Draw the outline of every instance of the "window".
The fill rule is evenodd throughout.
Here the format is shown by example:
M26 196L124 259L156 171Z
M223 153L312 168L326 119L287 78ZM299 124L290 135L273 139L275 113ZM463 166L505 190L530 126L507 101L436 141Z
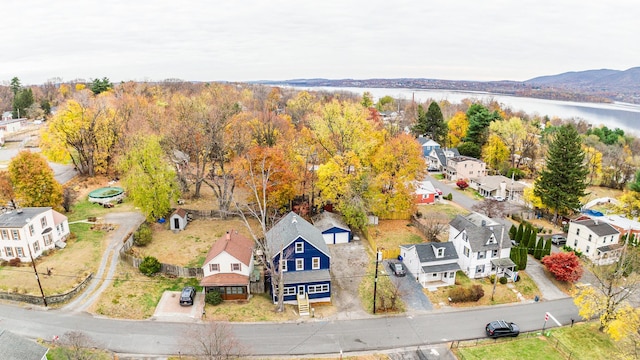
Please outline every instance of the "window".
M496 270L496 266L493 264L492 263L491 270L492 272Z
M448 277L448 273L446 272L444 272L443 275L444 278L447 278Z
M231 266L231 271L241 271L241 264L239 263L232 263Z
M492 256L493 258L498 257L498 253L499 251L498 249L494 249L493 251L492 249Z
M33 224L29 224L29 232L30 236L33 236L34 232L34 229Z
M49 246L52 242L52 235L49 233L43 236L45 246Z
M7 230L3 229L2 229L0 233L1 233L1 236L2 240L7 240L11 239L9 237L9 232Z
M12 231L12 239L15 240L20 240L20 238L18 230L14 229L10 231Z
M288 271L287 270L287 260L285 259L286 260L281 260L282 270L284 272Z
M296 271L299 271L304 270L304 259L300 258L297 258L295 261L296 267Z
M484 273L485 269L485 265L478 265L476 268L476 273Z
M574 242L574 248L577 247L578 243L578 242L577 238Z
M304 251L304 243L302 242L296 242L295 245L295 253L303 253Z
M13 254L13 249L10 247L5 247L5 252L7 257L11 257L15 256Z
M466 257L469 257L469 248L464 247L463 252Z
M485 257L485 253L483 250L482 252L478 252L477 254L477 258L480 259L484 259Z
M24 257L24 255L23 248L21 247L17 247L15 248L17 257Z
M322 293L330 291L329 290L329 285L327 284L320 284L318 285L309 285L308 288L308 294Z
M41 224L42 228L45 228L47 225L47 220L45 216L44 215L41 219Z
M318 257L313 257L312 260L312 269L320 269L320 258Z
M437 251L437 257L440 258L444 256L444 250L446 249L442 248L438 248Z
M593 241L592 240L592 236L593 235L589 234L588 239L589 242Z
M220 265L216 263L217 264L209 264L209 270L212 271L220 271Z
M33 244L34 253L35 252L41 251L40 250L40 246L39 241L35 241Z
M434 278L438 276L438 274L437 273L433 273L432 275Z
M245 292L245 288L240 286L229 286L231 287L226 287L226 294L244 294Z
M283 289L283 293L285 296L290 295L294 295L296 294L296 290L295 287L286 287ZM276 290L277 292L277 287Z
M463 240L466 242L468 242L468 237L466 233L463 233Z
M455 273L454 272L450 272L449 275L450 278L454 278L455 277Z
M587 246L586 249L585 253L589 253L590 251L590 246Z
M577 228L576 231L576 235L580 235L580 228Z

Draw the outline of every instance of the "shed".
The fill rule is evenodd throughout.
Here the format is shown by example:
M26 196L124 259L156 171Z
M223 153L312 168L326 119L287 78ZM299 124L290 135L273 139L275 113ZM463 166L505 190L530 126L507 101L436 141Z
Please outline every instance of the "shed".
M183 230L186 228L187 224L187 213L184 209L180 208L177 208L173 213L170 218L170 230Z
M349 227L347 226L339 215L328 211L324 211L313 218L314 226L320 230L322 234L326 244L332 244L349 243L351 236L351 232Z

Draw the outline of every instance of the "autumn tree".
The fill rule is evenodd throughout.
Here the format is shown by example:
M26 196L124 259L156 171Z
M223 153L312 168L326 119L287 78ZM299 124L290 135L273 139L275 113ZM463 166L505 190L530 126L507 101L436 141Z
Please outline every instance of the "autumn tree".
M640 310L624 303L615 314L615 319L610 322L605 330L612 340L616 342L618 346L617 347L623 355L630 359L636 359L640 358Z
M540 197L543 204L554 212L554 221L558 220L558 214L565 214L581 207L581 198L585 196L587 169L584 164L584 156L579 135L574 127L569 124L558 128L550 144L546 159L546 167L541 173L534 185L534 194Z
M373 97L371 93L367 91L366 90L363 94L361 102L361 105L366 108L368 108L373 107L374 103L373 102Z
M16 199L20 206L25 207L51 207L56 209L60 208L62 201L62 186L55 180L53 171L49 166L44 158L40 154L27 151L22 151L10 161L8 169L9 178Z
M465 113L459 111L447 122L448 128L448 147L454 148L458 146L466 136L467 131L469 124L468 120Z
M509 151L507 147L503 142L500 137L494 135L490 135L488 140L482 149L482 157L489 167L498 172L505 166L503 166L509 158Z
M483 214L491 218L502 218L506 212L505 203L492 198L486 198L481 201L476 203L472 206L472 210Z
M179 340L180 353L189 356L193 356L199 359L209 360L240 359L249 356L249 352L238 340L235 336L229 324L221 322L214 321L196 326L191 326L182 336Z
M298 92L294 98L288 100L286 104L286 111L291 117L293 124L297 126L300 125L307 125L308 121L308 117L314 112L317 106L317 103L315 99L308 91L302 91Z
M159 137L153 136L141 137L132 139L129 149L119 162L119 169L124 176L122 181L125 186L128 196L141 211L149 221L154 221L167 215L174 201L178 198L179 194L174 171L168 164L165 154L160 145Z
M618 261L611 265L598 266L594 265L589 266L589 270L593 273L595 280L590 286L581 287L573 294L574 298L574 302L578 308L580 316L586 319L590 319L595 316L599 316L601 331L605 330L623 308L632 295L640 290L640 276L635 270L640 265L640 261L638 253L635 249L626 247Z
M585 146L584 149L586 166L589 172L588 184L592 186L602 173L602 153L592 147Z
M14 209L16 208L15 195L12 184L10 179L9 172L5 171L0 171L0 208L7 206Z
M575 282L581 278L584 271L577 256L572 252L560 252L543 257L542 262L549 271L558 281Z
M489 128L491 132L497 136L508 150L508 157L511 161L511 168L515 168L517 165L515 159L522 156L522 151L521 146L527 134L525 127L521 119L517 117L513 117L509 119L501 121L494 121L490 123Z

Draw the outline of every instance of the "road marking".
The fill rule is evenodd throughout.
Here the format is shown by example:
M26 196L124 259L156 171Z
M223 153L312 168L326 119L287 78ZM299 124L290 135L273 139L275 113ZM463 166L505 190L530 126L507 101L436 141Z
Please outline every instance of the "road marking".
M548 314L551 319L558 325L556 326L562 326L562 324L552 315L550 315L552 314L548 312L545 314Z

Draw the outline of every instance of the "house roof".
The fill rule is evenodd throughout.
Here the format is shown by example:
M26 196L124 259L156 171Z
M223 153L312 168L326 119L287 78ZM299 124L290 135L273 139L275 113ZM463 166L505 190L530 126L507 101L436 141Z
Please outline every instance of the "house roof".
M345 223L340 215L328 211L324 211L313 218L313 225L317 228L322 232L334 228L339 228L350 232L350 229Z
M484 162L476 158L475 158L468 156L458 155L460 156L455 156L448 159L448 162L454 162L459 163L457 162L472 161L481 163L485 163Z
M173 217L173 215L177 215L181 217L182 218L186 218L187 213L184 209L180 208L178 208L172 213L171 217Z
M296 271L284 272L283 275L284 285L290 284L303 283L319 282L330 281L331 279L330 273L328 269L321 269L319 270Z
M57 225L61 224L62 223L67 220L67 217L64 215L54 210L52 210L53 212L53 216L54 224Z
M490 218L475 212L464 217L458 214L449 224L460 233L455 236L462 236L462 232L466 232L471 250L474 251L482 251L500 249L501 246L504 249L511 248L511 241L507 230L503 231L503 225ZM492 235L497 242L487 244ZM503 235L502 244L500 244L500 238L501 234Z
M640 222L618 215L607 215L609 216L598 217L607 222L620 231L620 232L625 233L629 231L629 229L637 231L640 230Z
M438 161L442 166L446 166L447 164L447 159L453 157L460 156L459 152L457 148L434 148L430 154L434 154Z
M33 220L37 216L42 214L52 209L51 207L31 207L27 208L23 208L16 210L10 211L0 215L0 228L23 228L27 223L27 219Z
M600 237L603 236L619 234L619 231L617 230L607 222L600 220L589 219L587 220L575 221L574 224L582 225L586 227L595 234Z
M490 191L500 188L501 183L506 183L506 188L507 188L513 191L519 191L524 189L525 185L519 182L512 181L511 179L501 175L495 175L491 176L484 176L472 178L471 180L479 184L481 188Z
M408 250L414 247L419 259L420 263L426 263L434 261L451 260L457 260L458 256L453 243L451 242L430 242L426 243L412 244L399 246ZM444 247L444 257L438 258L436 256L435 249Z
M302 238L330 258L330 253L327 245L320 230L304 219L293 212L290 212L271 228L266 234L266 241L267 249L273 257L277 256L280 250L288 247L294 241L299 238Z
M624 246L622 245L624 244L615 243L617 244L612 244L601 246L596 249L602 252L607 252L619 249Z
M204 262L205 266L216 257L223 252L225 252L232 256L247 266L249 265L253 254L254 242L240 234L235 230L231 230L224 235L215 242L210 249Z
M439 147L441 145L432 139L424 137L418 137L417 139L420 144L424 147L429 146L435 146Z
M491 263L496 266L499 267L505 268L506 267L512 267L517 265L509 258L498 258L496 259L491 259Z
M435 273L449 271L455 271L460 270L459 264L457 262L453 262L453 263L442 264L438 265L422 266L422 269L424 273Z
M435 194L436 192L435 188L431 182L426 180L425 181L417 182L417 187L415 191L415 194L419 195L426 194Z
M28 360L40 360L44 359L49 349L35 342L13 333L4 329L0 329L0 353L3 359Z
M200 281L200 286L224 286L243 285L247 285L249 282L249 276L244 275L236 273L218 273L202 278Z

